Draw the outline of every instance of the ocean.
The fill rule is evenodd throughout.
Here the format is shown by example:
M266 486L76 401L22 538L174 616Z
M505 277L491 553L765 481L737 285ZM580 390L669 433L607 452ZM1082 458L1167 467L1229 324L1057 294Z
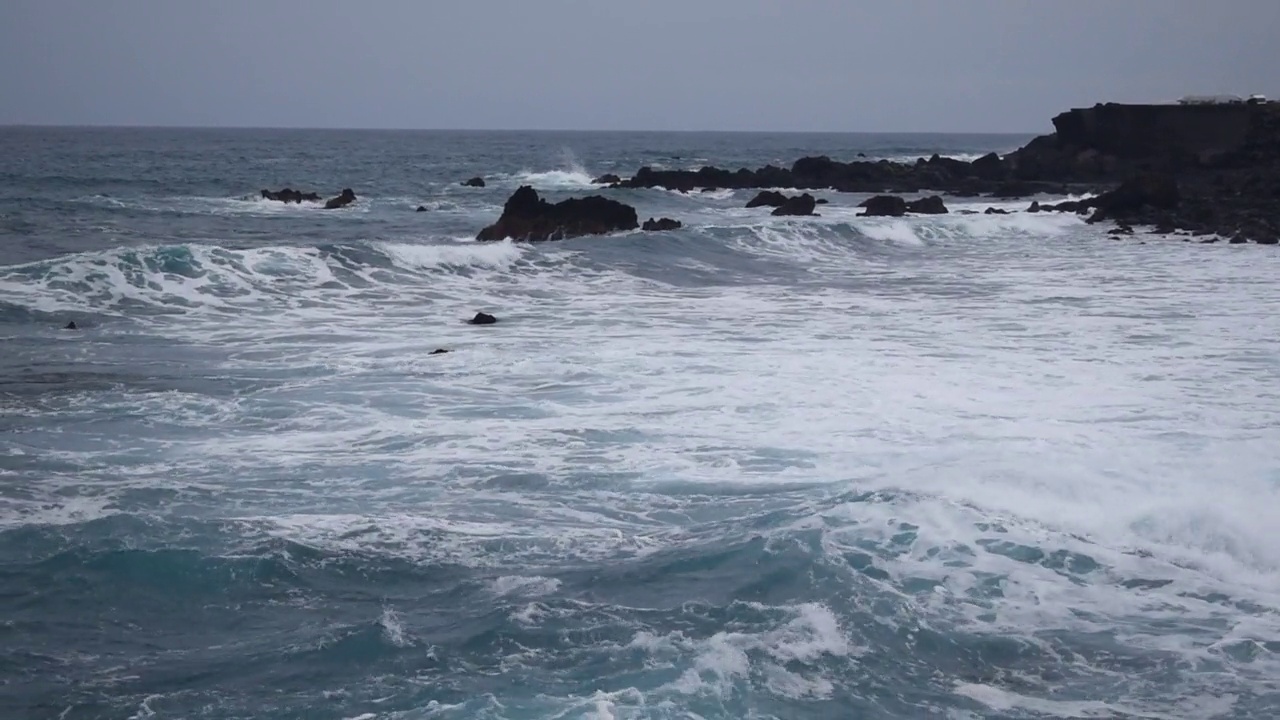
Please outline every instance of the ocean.
M0 719L416 719L1277 718L1280 706L1280 255L1270 246L1206 244L1148 234L1118 239L1070 214L1021 213L1030 202L946 197L952 215L859 218L860 196L821 191L820 217L780 218L744 206L754 191L599 190L592 176L639 169L788 165L803 155L904 160L939 153L967 159L1017 148L1031 136L342 131L0 128ZM520 184L553 201L599 192L686 227L537 244L473 241ZM261 200L258 191L287 186L331 197L350 186L360 199L338 211ZM500 318L490 327L465 323L480 310Z

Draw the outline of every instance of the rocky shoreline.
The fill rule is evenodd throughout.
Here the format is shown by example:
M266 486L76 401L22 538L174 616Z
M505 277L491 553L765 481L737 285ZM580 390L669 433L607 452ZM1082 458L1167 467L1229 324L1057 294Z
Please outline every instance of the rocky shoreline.
M1055 130L1002 157L994 152L972 161L935 156L912 163L897 163L886 160L841 162L824 156L799 158L790 168L771 166L753 169L656 170L643 166L631 178L608 178L610 188L663 188L680 191L728 189L790 189L882 194L943 193L958 197L1025 198L1040 194L1099 194L1085 201L1033 206L1035 211L1064 211L1090 213L1090 222L1113 220L1126 225L1150 225L1159 233L1182 231L1196 235L1214 235L1232 242L1280 243L1280 103L1236 103L1212 105L1133 105L1105 104L1064 112L1053 119Z
M1151 105L1102 104L1064 112L1053 118L1054 130L1005 155L991 153L970 161L934 155L911 163L861 159L845 162L825 156L801 157L788 168L772 166L731 170L708 166L693 170L659 170L645 166L628 178L610 174L594 179L601 189L661 188L680 192L761 189L746 207L769 207L776 216L812 216L825 201L806 191L818 190L873 195L861 204L865 215L947 214L941 194L962 198L1020 199L1041 195L1089 195L1086 199L1047 204L1032 202L1027 212L1073 212L1087 215L1089 222L1116 221L1121 234L1130 234L1133 225L1145 225L1160 234L1186 233L1213 242L1280 244L1280 103L1242 103ZM478 233L478 240L542 241L637 230L665 232L679 227L678 220L652 218L641 226L635 208L598 194L549 204L527 185L510 196L498 221ZM262 198L288 203L320 202L320 195L286 188L279 191L261 190ZM357 200L350 188L323 204L326 209L339 209ZM476 176L459 184L484 189L484 178ZM805 191L791 197L780 189ZM922 195L912 200L899 195ZM987 213L1006 212L989 207Z

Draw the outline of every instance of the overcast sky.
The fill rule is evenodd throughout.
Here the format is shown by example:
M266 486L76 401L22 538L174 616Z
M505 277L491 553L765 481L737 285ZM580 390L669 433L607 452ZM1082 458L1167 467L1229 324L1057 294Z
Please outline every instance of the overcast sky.
M1163 101L1189 94L1280 94L1280 0L746 0L0 0L0 123L300 127L1041 132L1060 110L1102 101Z

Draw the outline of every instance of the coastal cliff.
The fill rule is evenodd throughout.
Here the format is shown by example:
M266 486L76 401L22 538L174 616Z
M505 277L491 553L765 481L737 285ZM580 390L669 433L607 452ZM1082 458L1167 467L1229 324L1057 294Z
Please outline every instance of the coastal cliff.
M772 166L734 171L707 166L692 171L640 168L634 176L611 183L610 187L635 188L660 187L683 191L719 188L794 188L866 193L939 191L959 196L1028 197L1040 194L1098 193L1101 200L1093 203L1064 203L1044 208L1084 212L1105 206L1106 212L1094 212L1090 220L1154 225L1160 233L1182 230L1201 235L1213 234L1235 242L1275 243L1280 240L1280 103L1242 103L1135 105L1109 103L1069 110L1053 118L1054 132L1036 138L1004 157L994 153L971 161L936 156L911 163L862 160L844 162L823 156L799 158L790 168ZM1133 189L1161 187L1160 202L1148 202L1148 194Z

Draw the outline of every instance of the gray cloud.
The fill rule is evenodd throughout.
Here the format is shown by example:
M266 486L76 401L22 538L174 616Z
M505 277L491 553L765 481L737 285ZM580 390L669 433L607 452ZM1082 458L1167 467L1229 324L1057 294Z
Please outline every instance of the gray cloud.
M673 129L891 131L1043 131L1057 111L1100 101L1164 101L1188 94L1280 94L1280 50L1275 42L1280 16L1277 0L1162 0L1045 2L1018 0L896 0L872 6L847 0L455 0L309 0L226 0L216 3L174 0L5 0L0 9L0 123L439 128Z

